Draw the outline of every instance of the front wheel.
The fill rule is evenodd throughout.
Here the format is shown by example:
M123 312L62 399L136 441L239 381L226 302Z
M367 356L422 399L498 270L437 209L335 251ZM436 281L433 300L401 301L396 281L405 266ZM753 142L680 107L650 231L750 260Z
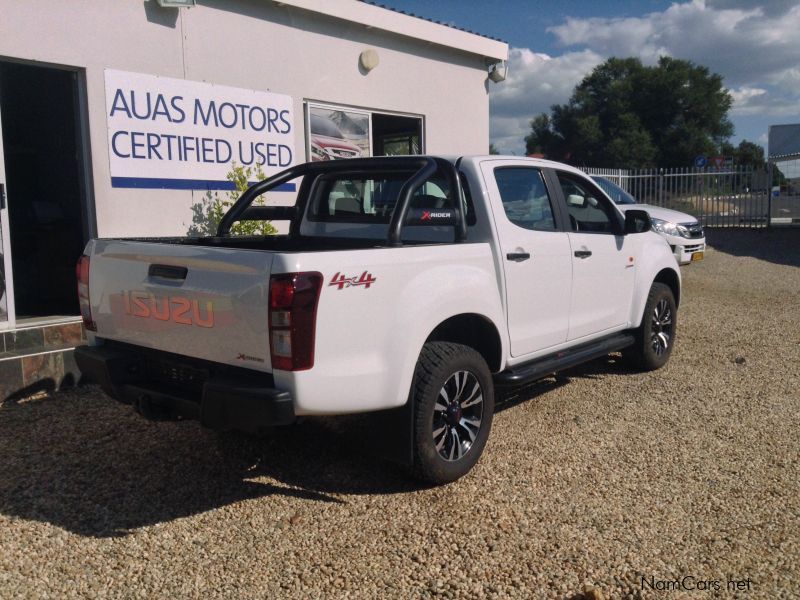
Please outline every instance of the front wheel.
M660 369L668 360L674 346L677 322L677 307L672 290L667 285L656 282L651 287L645 307L641 323L635 334L635 343L623 353L628 362L634 367L646 371Z
M424 345L417 364L412 391L415 402L414 427L414 473L421 479L436 484L452 482L468 473L477 462L488 440L494 412L494 393L490 371L483 357L472 348L459 344L440 342L432 342Z

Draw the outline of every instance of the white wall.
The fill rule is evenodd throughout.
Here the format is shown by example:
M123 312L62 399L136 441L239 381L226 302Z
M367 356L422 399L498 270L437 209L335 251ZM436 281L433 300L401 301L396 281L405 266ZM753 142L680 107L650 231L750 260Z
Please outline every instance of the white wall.
M284 93L294 97L297 160L305 160L305 128L303 124L303 100L309 100L425 115L426 152L434 154L481 154L489 152L487 70L482 57L374 29L264 0L200 0L202 5L189 9L160 9L154 1L130 0L0 0L0 56L85 68L88 89L89 121L98 234L103 237L142 235L183 235L191 222L190 206L204 195L199 191L112 189L110 182L103 71L108 68ZM365 48L377 49L381 64L366 76L359 70L358 57Z

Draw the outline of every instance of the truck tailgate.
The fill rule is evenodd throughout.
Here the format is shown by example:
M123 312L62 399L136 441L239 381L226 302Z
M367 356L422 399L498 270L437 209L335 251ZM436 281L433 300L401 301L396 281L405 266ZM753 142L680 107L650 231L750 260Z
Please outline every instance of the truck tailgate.
M90 243L90 296L93 315L99 337L226 364L270 372L268 320L269 284L273 255L270 251L231 249L131 241L97 240Z

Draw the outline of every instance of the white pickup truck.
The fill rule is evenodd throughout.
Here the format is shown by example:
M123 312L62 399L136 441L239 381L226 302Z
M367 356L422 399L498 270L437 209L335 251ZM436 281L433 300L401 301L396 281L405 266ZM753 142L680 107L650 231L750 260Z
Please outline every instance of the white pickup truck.
M664 366L674 345L681 281L676 261L644 211L621 211L585 174L569 166L544 160L491 156L448 158L420 156L357 159L300 164L251 187L225 215L214 238L92 239L78 265L78 293L90 344L75 349L79 368L110 394L150 418L192 418L211 428L253 430L293 422L297 416L374 413L377 432L397 460L407 463L420 478L440 484L464 476L480 458L491 429L496 387L523 384L618 350L638 368L648 370ZM289 220L287 235L256 237L230 236L231 224L246 220ZM295 206L258 205L254 199L290 182L298 184Z

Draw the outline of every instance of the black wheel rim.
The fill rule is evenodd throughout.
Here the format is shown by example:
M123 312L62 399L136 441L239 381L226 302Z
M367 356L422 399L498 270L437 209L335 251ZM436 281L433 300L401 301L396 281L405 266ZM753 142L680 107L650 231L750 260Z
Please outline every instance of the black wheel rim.
M435 446L439 456L448 461L458 461L470 452L481 428L484 402L483 390L477 377L469 371L458 371L449 377L440 390L434 406L432 433Z
M672 339L673 329L673 315L671 306L667 299L661 299L654 308L652 317L651 336L651 343L653 351L657 356L662 356L669 350Z

